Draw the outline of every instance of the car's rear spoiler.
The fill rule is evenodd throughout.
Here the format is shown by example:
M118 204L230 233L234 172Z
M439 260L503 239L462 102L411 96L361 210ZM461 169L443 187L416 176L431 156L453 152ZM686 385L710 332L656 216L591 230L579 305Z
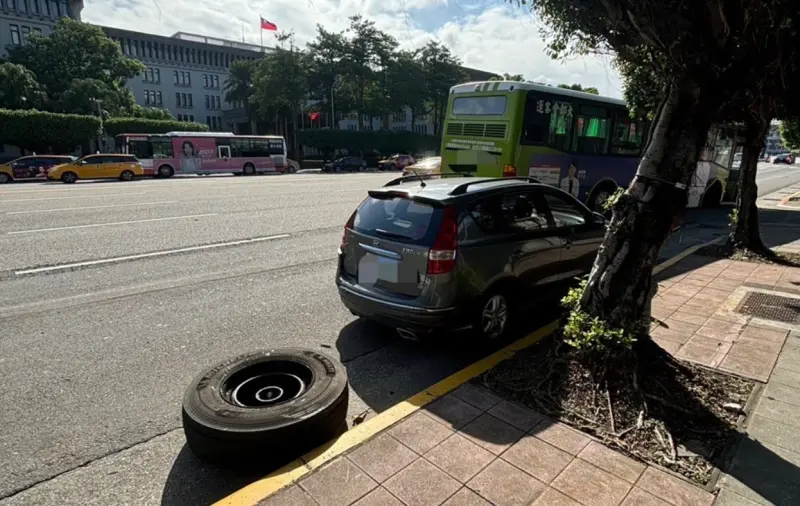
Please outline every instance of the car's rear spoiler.
M368 191L368 195L373 198L379 199L400 198L406 199L430 205L434 207L442 207L446 204L438 199L429 198L412 192L396 189L377 189Z

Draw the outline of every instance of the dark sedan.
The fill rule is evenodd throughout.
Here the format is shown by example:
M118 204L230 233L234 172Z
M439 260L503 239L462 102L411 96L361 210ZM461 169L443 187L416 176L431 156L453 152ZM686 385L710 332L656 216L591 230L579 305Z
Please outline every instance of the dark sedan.
M366 163L361 157L344 157L337 159L330 163L324 165L322 169L323 172L361 172L366 170Z

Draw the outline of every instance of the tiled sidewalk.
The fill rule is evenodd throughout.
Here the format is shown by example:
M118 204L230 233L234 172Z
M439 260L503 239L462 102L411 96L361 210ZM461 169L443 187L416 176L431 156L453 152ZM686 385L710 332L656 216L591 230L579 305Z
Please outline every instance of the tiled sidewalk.
M259 504L266 506L426 506L431 505L462 506L511 505L560 506L707 506L800 505L800 440L795 436L800 427L800 326L755 318L736 311L749 292L778 292L800 302L800 269L691 256L658 275L659 291L653 302L653 315L661 321L655 323L650 334L662 347L681 358L764 382L770 380L750 421L748 431L728 472L717 484L722 488L718 497L671 474L633 460L572 429L470 384L464 385Z
M592 440L583 434L510 402L501 400L489 392L467 384L441 398L358 448L263 502L262 506L422 506L443 504L447 506L529 505L544 506L698 506L712 504L714 496L674 476L632 460Z
M710 367L766 382L775 364L792 326L739 314L736 309L749 292L771 293L775 290L800 295L800 269L783 266L721 260L713 260L707 257L692 256L658 275L659 290L652 303L652 315L658 320L651 326L651 335L656 342L676 357Z

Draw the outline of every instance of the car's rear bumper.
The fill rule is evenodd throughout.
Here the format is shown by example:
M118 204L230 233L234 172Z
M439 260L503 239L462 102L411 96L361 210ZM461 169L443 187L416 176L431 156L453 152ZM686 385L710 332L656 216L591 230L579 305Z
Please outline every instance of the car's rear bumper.
M429 308L409 305L387 300L371 293L365 293L364 290L344 279L341 275L337 275L337 285L340 297L344 305L351 311L357 315L391 327L417 331L444 330L461 330L469 327L469 321L463 317L462 312L455 307Z

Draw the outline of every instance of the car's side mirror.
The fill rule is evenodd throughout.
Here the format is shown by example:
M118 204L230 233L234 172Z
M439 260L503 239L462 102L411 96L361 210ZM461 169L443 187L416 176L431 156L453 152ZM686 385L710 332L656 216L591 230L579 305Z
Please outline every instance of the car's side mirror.
M603 225L605 225L607 221L604 215L603 215L599 213L595 212L591 214L593 218L593 223Z

